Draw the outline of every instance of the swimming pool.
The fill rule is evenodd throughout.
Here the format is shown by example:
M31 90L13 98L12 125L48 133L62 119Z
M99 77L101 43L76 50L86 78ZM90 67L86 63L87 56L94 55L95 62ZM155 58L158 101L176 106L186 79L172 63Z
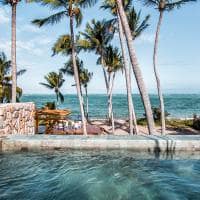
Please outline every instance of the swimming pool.
M124 200L133 199L140 200L146 199L151 200L164 199L175 200L198 199L200 196L200 159L174 159L170 156L161 159L154 157L149 157L144 154L127 151L97 151L54 151L32 152L4 153L0 153L0 199L4 200L16 199L25 200L29 199L34 200L52 199L65 200L71 199L76 200Z

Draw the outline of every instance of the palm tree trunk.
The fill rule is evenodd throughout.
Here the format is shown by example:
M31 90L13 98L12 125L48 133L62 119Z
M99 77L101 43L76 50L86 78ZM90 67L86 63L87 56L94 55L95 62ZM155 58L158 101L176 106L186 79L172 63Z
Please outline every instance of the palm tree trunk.
M59 103L59 96L57 91L56 93L56 109L58 109Z
M107 101L108 107L108 121L111 126L112 124L112 109L111 98L110 94L111 96L111 73L108 73L108 88L107 95L107 99L108 103Z
M70 16L70 30L71 34L72 50L72 58L74 71L74 75L77 91L78 96L79 100L81 114L83 127L83 134L86 135L87 135L86 122L84 111L83 104L83 98L81 94L80 83L79 78L79 74L77 65L76 60L76 52L74 42L74 37L73 20L73 13L71 13ZM72 9L72 4L70 9L71 11Z
M80 86L80 92L83 102L82 100L83 106L82 104L84 112L84 116L86 116L85 105L85 101L83 93L81 83ZM79 79L79 84L80 82L80 77ZM87 119L86 118L86 120L87 120Z
M107 116L108 120L108 123L111 124L112 124L112 120L113 122L112 117L113 115L111 106L110 101L110 97L109 97L110 95L109 94L111 83L110 84L111 78L109 73L108 77L105 69L105 67L106 67L104 62L103 55L101 55L101 63L103 71L105 82L106 86L106 90L108 101L108 118Z
M160 12L160 13L158 22L157 27L154 46L153 60L154 72L156 80L158 93L160 105L161 115L161 134L165 134L166 127L165 120L165 115L164 100L161 87L159 75L157 68L157 57L158 47L159 39L160 29L162 21L163 15L163 11Z
M16 103L16 93L17 83L17 79L16 72L17 74L16 58L16 11L17 5L15 2L12 6L12 39L11 56L12 73L12 103Z
M144 81L142 75L141 70L140 70L136 55L135 50L133 46L133 40L128 22L127 17L124 10L121 0L116 0L120 17L125 34L131 62L133 70L138 86L143 102L144 107L147 119L149 134L153 134L155 130L154 122L153 117L150 100L148 95Z
M101 55L101 63L104 77L106 88L108 94L109 87L108 78L106 73L105 66L104 62L103 55Z
M87 85L85 88L86 102L86 117L88 121L89 118L89 101L88 94Z
M122 52L123 61L124 63L125 77L126 81L127 97L128 103L129 119L129 123L130 135L133 135L133 127L135 130L135 134L138 134L138 130L136 116L133 102L132 98L131 85L131 78L129 72L129 67L128 60L126 56L127 55L126 52L125 39L120 17L118 12L117 14L118 20L119 35ZM134 123L134 128L133 126Z
M108 104L109 120L112 126L112 132L114 135L115 129L114 119L113 108L112 101L113 91L115 76L115 71L112 76L113 77L110 77L109 85L108 98Z

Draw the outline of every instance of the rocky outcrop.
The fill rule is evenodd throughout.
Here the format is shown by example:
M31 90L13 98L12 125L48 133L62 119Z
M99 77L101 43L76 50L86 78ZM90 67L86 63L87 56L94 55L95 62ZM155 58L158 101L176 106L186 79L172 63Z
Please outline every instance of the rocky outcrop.
M35 104L33 103L10 103L6 104L0 104L0 135L10 135L14 134L29 135L33 135L35 132Z

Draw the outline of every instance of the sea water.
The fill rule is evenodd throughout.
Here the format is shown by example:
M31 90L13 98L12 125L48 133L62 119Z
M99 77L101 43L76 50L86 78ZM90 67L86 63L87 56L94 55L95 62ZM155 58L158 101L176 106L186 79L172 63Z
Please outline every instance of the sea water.
M192 118L194 114L200 114L200 94L169 94L165 95L164 94L166 112L167 110L170 114L170 117L185 118ZM107 114L107 99L106 95L100 94L93 94L89 96L89 113L90 117L97 118L105 118ZM127 103L127 99L126 95L122 94L114 94L113 97L113 107L115 118L126 118L128 115ZM24 95L21 100L27 102L31 102L29 101L35 102L38 108L42 107L47 102L56 101L55 95ZM78 102L77 95L67 94L69 95L65 95L65 100L63 104L59 105L60 108L67 108L72 110L72 116L79 116L79 106ZM135 94L133 98L135 109L138 117L143 117L144 111L142 103L139 95ZM159 103L157 95L150 95L151 102L153 107L158 107Z

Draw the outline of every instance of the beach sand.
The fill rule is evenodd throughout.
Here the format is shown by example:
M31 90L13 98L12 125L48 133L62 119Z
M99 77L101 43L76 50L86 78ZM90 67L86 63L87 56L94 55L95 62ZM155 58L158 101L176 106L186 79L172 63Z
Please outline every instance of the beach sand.
M192 129L193 128L179 128L169 127L169 125L166 129L166 134L171 135L200 135L200 131ZM115 131L114 135L129 135L128 129L129 131L129 125L127 121L122 119L118 119L116 120L115 121ZM97 120L92 120L89 122L93 125L95 125L105 130L105 134L112 134L112 127L108 125L107 121L104 119L99 120L99 119ZM139 135L149 134L148 133L148 128L145 126L138 125L139 131ZM155 135L160 135L161 133L161 128L157 126L156 125L156 130Z

